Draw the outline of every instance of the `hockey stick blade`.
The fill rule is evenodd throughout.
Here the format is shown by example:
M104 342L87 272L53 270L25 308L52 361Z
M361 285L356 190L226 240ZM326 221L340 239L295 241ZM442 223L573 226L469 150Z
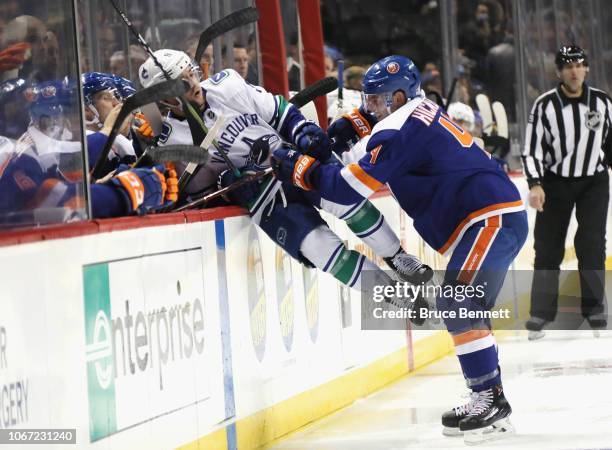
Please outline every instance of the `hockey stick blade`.
M198 65L203 53L208 45L216 38L233 29L257 21L259 18L259 13L257 9L253 7L248 7L236 11L222 18L203 31L200 36L194 59Z
M476 96L475 101L482 118L483 122L483 134L492 135L492 128L494 125L491 107L490 101L487 95L481 93Z
M497 123L497 135L507 139L509 135L508 126L508 121L505 108L501 102L495 101L492 105L492 111L495 118L495 122Z
M214 199L224 195L249 182L254 181L272 173L272 169L271 167L264 170L248 176L241 178L230 185L224 188L212 193L192 202L186 204L175 210L176 213L188 209L192 209L204 205Z
M92 171L92 182L104 175L101 172L111 149L112 145L121 125L127 117L132 111L150 103L154 103L167 98L171 98L181 96L186 92L187 88L186 84L180 80L171 80L139 91L125 101L112 127L108 138Z
M317 81L296 94L288 101L299 108L320 96L325 95L333 91L338 88L338 80L334 77L327 77Z

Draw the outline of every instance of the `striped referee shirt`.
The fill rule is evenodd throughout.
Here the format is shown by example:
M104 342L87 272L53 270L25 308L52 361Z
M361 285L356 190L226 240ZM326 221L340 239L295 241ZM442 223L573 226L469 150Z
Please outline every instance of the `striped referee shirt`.
M525 172L530 187L538 183L547 170L563 177L574 177L591 176L606 169L603 147L611 127L612 99L604 92L584 84L582 96L578 98L568 98L559 86L541 95L535 102L530 114L526 134L526 139L522 159Z

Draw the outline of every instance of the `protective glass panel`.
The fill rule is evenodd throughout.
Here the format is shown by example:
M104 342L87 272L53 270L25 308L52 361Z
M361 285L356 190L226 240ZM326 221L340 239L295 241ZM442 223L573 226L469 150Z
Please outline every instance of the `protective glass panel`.
M81 48L84 56L81 70L108 72L128 78L139 85L138 68L150 56L139 43L134 32L141 34L145 41L153 51L164 48L181 50L194 57L201 33L214 22L236 10L253 5L248 0L174 0L167 2L156 0L113 0L118 9L124 13L134 26L131 31L109 0L78 0L77 4L84 27L81 36ZM206 48L199 63L205 78L226 67L231 67L243 74L248 81L254 84L260 83L257 67L257 41L255 24L249 24L226 33Z
M5 229L20 226L32 226L86 219L86 191L83 179L83 160L82 129L78 90L78 75L72 0L19 0L0 0L0 228Z

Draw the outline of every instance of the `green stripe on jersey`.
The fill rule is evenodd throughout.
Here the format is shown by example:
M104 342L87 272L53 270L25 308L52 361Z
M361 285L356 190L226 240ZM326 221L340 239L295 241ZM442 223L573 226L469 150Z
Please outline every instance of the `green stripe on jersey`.
M367 201L358 211L345 221L349 228L353 233L358 234L365 232L377 223L381 216L380 212L371 202Z
M289 107L291 106L287 100L281 95L275 96L278 103L278 109L275 116L272 118L271 125L278 131L281 129L287 112Z
M351 250L343 249L341 254L328 272L341 282L346 285L348 284L352 277L359 261L359 253Z

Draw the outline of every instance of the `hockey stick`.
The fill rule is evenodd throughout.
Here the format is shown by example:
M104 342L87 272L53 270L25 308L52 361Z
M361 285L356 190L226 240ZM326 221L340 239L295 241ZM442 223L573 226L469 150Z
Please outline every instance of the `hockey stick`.
M338 70L337 74L338 86L338 111L336 112L336 116L340 116L340 115L344 114L343 99L343 90L344 80L343 76L344 66L344 60L340 59L338 62Z
M324 95L338 88L338 80L334 77L326 77L315 82L294 95L289 101L298 108L302 107L306 104L320 96Z
M495 119L497 126L497 132L498 136L502 137L507 139L509 135L508 125L508 121L505 108L501 102L495 101L492 105L492 109Z
M141 156L134 165L134 167L141 167L148 164L146 162L147 157L151 159L155 164L157 163L181 161L192 161L201 164L206 164L210 157L209 152L197 146L189 145L167 145L169 146L155 147L153 146L147 147Z
M450 87L448 95L444 106L444 110L447 111L450 104L455 91L458 79L457 77L454 77Z
M271 167L254 174L245 176L226 187L192 202L186 204L175 210L175 212L178 212L204 205L210 201L226 194L247 183L260 179L267 175L272 173L272 169Z
M235 28L257 21L259 18L259 13L257 9L253 7L248 7L236 11L218 20L203 31L200 35L197 48L195 54L195 60L198 65L200 64L200 60L206 48L214 39Z
M133 95L126 99L122 106L109 134L108 138L92 171L92 182L94 182L103 175L102 170L112 146L112 145L121 125L127 117L132 111L150 103L154 103L164 99L179 96L186 92L186 85L180 80L170 80L155 86L150 87L137 92Z
M185 159L181 161L189 161L189 162L181 175L178 182L179 193L183 192L191 178L196 174L200 163L196 164L197 160ZM199 147L208 153L208 149L212 144L225 122L225 116L219 116L214 124L208 131L205 138L201 143Z
M491 135L493 125L494 125L492 113L491 106L489 99L486 95L481 93L476 96L475 100L482 117L483 121L483 134L486 132L487 135Z
M200 35L194 58L195 62L200 66L200 60L206 48L214 39L235 28L257 21L259 18L259 13L257 9L253 7L248 7L236 11L218 20L203 31ZM182 192L191 179L199 170L200 166L190 163L181 175L179 182L179 192ZM202 147L206 148L212 144L223 158L228 166L236 176L241 177L240 173L230 160L228 155L220 148L215 140ZM205 134L210 133L202 121L198 119L198 124ZM192 132L192 133L193 141L196 144L205 142ZM194 121L188 118L188 122L191 130L194 125Z
M181 98L183 112L188 122L192 137L194 143L200 143L204 138L207 130L200 116L193 106L186 100L186 99ZM167 80L171 80L170 76L155 56L153 51L146 41L136 30L134 26L127 16L117 5L114 0L109 0L113 7L136 38L138 42L149 55L152 59L154 63L162 72ZM240 174L228 157L226 153L213 142L220 155L222 156L229 168L231 168L238 177ZM214 23L211 27L215 25Z

